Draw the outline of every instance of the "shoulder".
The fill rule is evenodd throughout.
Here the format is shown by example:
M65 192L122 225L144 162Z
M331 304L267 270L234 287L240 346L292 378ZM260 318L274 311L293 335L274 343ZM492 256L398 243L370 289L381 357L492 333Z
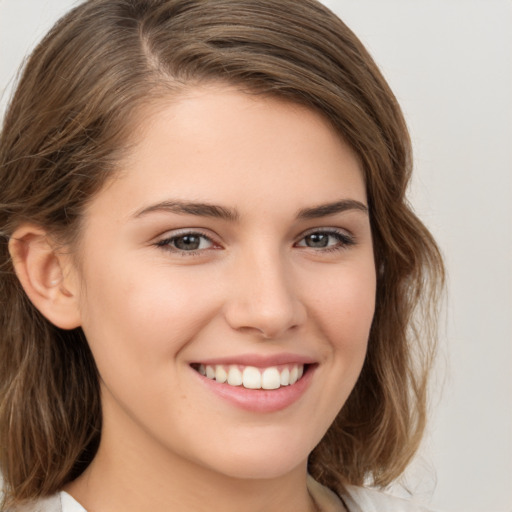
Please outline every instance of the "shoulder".
M65 492L60 492L51 496L39 499L30 503L17 507L14 509L8 509L7 512L86 512L84 508L68 494Z
M344 491L341 496L343 501L350 512L434 512L422 505L417 503L390 495L376 489L351 486L345 486Z
M346 485L337 494L313 479L309 474L308 476L308 489L319 510L323 512L433 512L420 504L390 495L376 489Z
M60 493L54 495L36 500L31 502L24 505L18 506L13 509L9 508L6 512L62 512L62 506Z

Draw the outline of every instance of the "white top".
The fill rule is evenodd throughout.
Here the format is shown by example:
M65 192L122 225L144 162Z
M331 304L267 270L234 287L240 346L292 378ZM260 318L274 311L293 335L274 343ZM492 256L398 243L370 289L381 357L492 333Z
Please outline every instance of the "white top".
M62 491L60 494L60 498L62 510L61 512L87 512L73 497L66 492Z
M403 499L395 497L373 489L352 486L348 486L340 499L334 492L308 477L308 490L321 512L364 512L430 512L426 508ZM27 506L16 510L16 512L88 512L72 496L62 490L60 493L38 501Z
M352 486L346 486L345 490L340 499L334 492L318 483L310 475L308 478L308 489L310 493L321 512L340 512L346 510L349 512L429 512L429 509L422 506L400 498L386 494L385 493L374 489Z

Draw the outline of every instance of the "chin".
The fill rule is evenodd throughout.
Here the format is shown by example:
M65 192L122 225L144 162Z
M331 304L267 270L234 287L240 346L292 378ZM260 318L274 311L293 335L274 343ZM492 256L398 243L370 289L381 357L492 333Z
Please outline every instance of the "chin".
M271 441L262 439L258 436L254 436L253 440L237 441L230 443L229 449L222 450L221 454L208 453L210 461L207 465L213 470L232 478L243 479L270 479L282 477L302 466L306 467L309 454L317 442L305 441L293 442L289 435L287 438L275 438Z
M264 460L231 460L226 466L221 468L217 467L216 471L221 473L231 478L246 480L254 480L277 479L286 475L297 469L297 467L304 465L306 468L307 457L303 460L292 460L285 458L275 456Z

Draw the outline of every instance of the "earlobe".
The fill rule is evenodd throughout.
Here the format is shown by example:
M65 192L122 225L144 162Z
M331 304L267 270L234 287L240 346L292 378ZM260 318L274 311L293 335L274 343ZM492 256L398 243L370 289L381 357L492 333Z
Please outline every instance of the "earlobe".
M36 308L53 324L63 329L72 329L81 325L80 313L78 299L79 292L70 259L62 250L58 250L56 244L52 243L51 237L41 228L31 225L23 225L14 232L9 241L9 249L15 270L18 278L27 295Z

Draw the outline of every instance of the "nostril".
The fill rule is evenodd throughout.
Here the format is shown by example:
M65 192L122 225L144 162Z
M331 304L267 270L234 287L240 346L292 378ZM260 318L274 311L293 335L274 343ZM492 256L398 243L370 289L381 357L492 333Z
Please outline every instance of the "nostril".
M230 298L226 302L223 310L224 316L229 326L239 332L256 335L263 339L275 339L304 324L307 314L304 305L293 291L293 287L287 283L283 282L283 276L275 277L269 276L265 273L254 272L258 277L253 276L249 282L239 281Z

